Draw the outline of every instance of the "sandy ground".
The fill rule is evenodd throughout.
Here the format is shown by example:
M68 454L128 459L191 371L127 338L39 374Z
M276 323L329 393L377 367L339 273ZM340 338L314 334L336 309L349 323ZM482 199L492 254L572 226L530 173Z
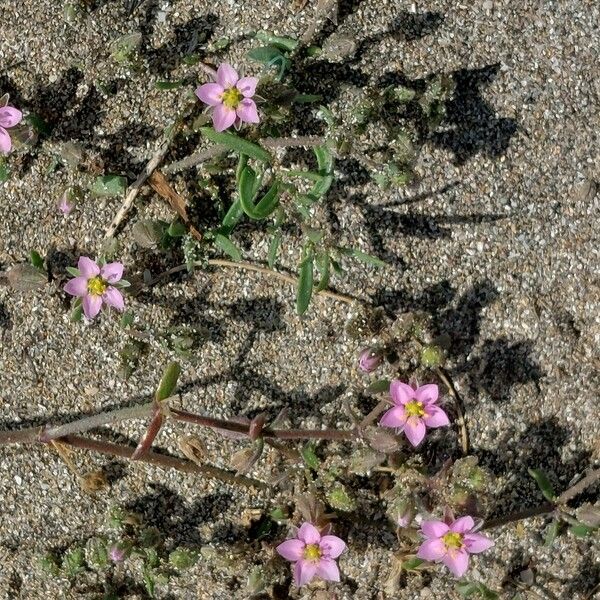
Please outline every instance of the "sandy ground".
M498 476L499 492L493 514L539 503L527 467L544 467L560 490L600 459L597 428L599 312L599 202L593 181L600 181L598 51L600 7L591 0L554 1L416 2L381 0L342 2L337 31L363 41L359 58L316 66L306 86L326 87L335 98L341 80L366 85L402 75L412 81L439 72L455 73L458 88L442 131L427 144L418 164L420 183L405 190L382 193L354 163L339 164L339 181L328 198L324 218L340 241L383 257L390 266L378 272L356 264L335 287L398 312L417 308L431 312L440 332L452 336L449 368L465 401L474 452ZM284 34L302 34L316 10L312 1L297 14L289 2L146 1L129 17L120 1L95 1L74 23L65 20L63 0L3 0L0 28L0 87L22 109L45 115L55 134L17 164L17 175L0 188L0 262L3 269L26 258L31 249L52 254L56 270L73 263L79 254L94 254L120 202L88 198L68 219L56 214L55 203L72 176L64 169L48 173L56 143L74 140L105 161L106 170L134 177L184 99L179 91L157 91L154 82L198 73L181 62L197 32L199 39L235 38L261 28ZM356 344L342 333L347 307L319 298L303 320L295 317L292 290L259 276L220 271L200 274L163 286L130 302L139 323L158 332L185 322L210 332L194 360L183 361L183 405L219 416L289 408L297 425L346 424L341 399L366 382L356 371ZM109 505L133 506L180 544L226 543L247 533L241 515L264 505L259 495L140 465L122 467L99 457L76 455L80 468L109 468L111 488L93 498L83 493L63 462L47 449L2 448L0 491L0 596L6 599L96 597L46 576L36 566L36 558L48 548L64 546L85 538L101 527ZM61 293L18 293L0 287L0 396L3 426L12 428L148 399L171 353L156 343L127 381L117 374L124 338L115 321L104 319L89 327L69 322L66 300ZM543 518L496 531L496 548L477 561L471 576L497 589L531 563L538 576L537 598L587 599L600 578L599 544L563 536L550 551L540 545ZM352 548L340 561L344 577L336 598L381 598L394 537L381 509L365 503L371 527L346 519L339 526ZM244 598L245 566L232 576L205 560L157 594L165 598ZM148 257L134 249L130 226L141 216L169 215L161 200L146 191L119 236L128 268L135 272ZM143 32L140 71L115 65L109 56L111 40L135 31ZM449 577L413 578L397 598L458 598ZM248 231L241 237L246 259L265 260L265 236ZM294 269L298 248L292 236L286 240L282 264ZM253 42L241 39L225 56L238 65ZM112 438L138 439L139 422L117 427ZM166 450L176 451L175 427L169 426L159 441ZM217 464L227 464L220 439L208 436Z

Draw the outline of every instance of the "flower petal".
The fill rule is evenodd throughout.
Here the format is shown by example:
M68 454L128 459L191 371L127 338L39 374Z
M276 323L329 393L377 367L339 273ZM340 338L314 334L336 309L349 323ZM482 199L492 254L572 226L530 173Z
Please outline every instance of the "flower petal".
M257 85L259 81L258 78L252 77L243 77L237 82L236 86L238 90L242 93L244 97L250 98L255 95Z
M299 529L297 534L297 538L301 540L306 544L318 544L321 538L319 530L311 523L305 521Z
M236 111L222 104L218 104L220 105L215 106L213 114L213 123L215 130L219 132L223 131L231 126L234 122L236 118Z
M494 541L484 535L476 533L468 533L464 535L463 541L466 549L469 553L478 553L483 552L494 546Z
M444 410L434 405L425 405L424 409L426 412L427 416L423 418L425 425L430 428L435 428L444 426L448 426L450 422L448 417Z
M116 288L109 286L106 290L102 296L102 299L107 305L112 307L121 312L124 310L124 299L122 293Z
M123 273L124 267L122 263L118 262L112 262L104 265L101 269L100 274L103 279L109 283L112 284L116 283L121 280Z
M395 406L387 411L380 420L379 424L386 427L399 428L404 426L406 422L408 417L403 406L399 405L400 406Z
M239 79L239 75L232 66L227 63L223 63L217 68L216 81L221 87L225 89L230 88L235 86Z
M316 574L320 577L325 580L337 582L341 581L340 580L340 575L338 566L335 561L330 559L322 558L317 564Z
M254 101L250 99L246 98L241 101L236 110L237 115L242 122L251 123L259 123L260 120L258 114L256 105Z
M323 554L326 558L330 558L334 559L340 556L345 549L346 545L344 541L338 537L333 535L325 535L320 538L319 546Z
M447 550L445 545L441 539L428 539L422 543L417 553L417 557L425 560L434 561L441 560L445 555Z
M7 106L0 108L0 126L7 128L13 127L21 121L23 117L22 112L17 109L13 107Z
M475 524L473 518L469 516L464 516L454 521L450 526L450 530L454 532L461 533L465 533L470 531L474 528Z
M276 551L284 558L287 560L295 562L302 558L304 549L306 545L301 540L294 538L285 541L276 547Z
M456 577L462 577L467 570L468 569L469 557L468 553L464 550L455 550L454 552L449 552L443 557L442 561Z
M393 402L398 405L399 404L405 405L411 400L415 398L415 390L409 385L398 380L392 380L390 387L390 392Z
M12 145L12 141L10 136L6 130L2 127L0 127L0 152L7 153L11 151Z
M96 262L85 256L80 256L78 263L78 269L83 276L90 278L96 276L100 274L100 267L96 263Z
M404 426L403 430L407 438L411 444L415 447L419 445L425 437L426 429L425 425L422 419L418 417L409 417Z
M436 402L439 396L439 389L437 384L427 384L419 387L414 393L416 399L426 404L433 402Z
M439 538L446 534L449 530L449 526L442 521L436 520L429 520L421 522L421 531L425 537L431 539L435 538Z
M73 296L82 297L86 296L88 292L87 286L88 278L84 276L78 276L68 281L63 288L65 292Z
M294 570L294 579L296 586L300 587L306 584L312 580L316 573L317 568L317 564L312 561L307 561L302 559L295 563Z
M88 319L92 319L96 317L99 312L102 306L102 300L101 296L89 294L83 297L83 310L85 315Z
M216 83L207 83L198 87L195 92L196 95L201 101L210 106L215 106L222 103L222 95L224 92L224 88L220 85Z

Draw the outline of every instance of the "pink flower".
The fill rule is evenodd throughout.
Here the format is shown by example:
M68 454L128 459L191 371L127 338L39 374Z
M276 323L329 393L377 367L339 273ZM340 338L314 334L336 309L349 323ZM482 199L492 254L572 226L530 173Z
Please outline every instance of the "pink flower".
M336 581L340 580L339 570L335 559L339 557L346 548L345 542L335 535L322 535L313 524L306 522L300 526L296 538L287 540L279 545L276 550L282 557L294 563L294 583L299 587L309 583L315 575L325 580Z
M251 99L255 93L258 79L253 77L245 77L241 78L231 65L224 63L219 66L216 75L216 83L207 83L197 87L196 94L201 101L214 108L213 115L213 124L216 131L221 132L234 124L238 130L242 122L251 123L259 123L259 118L255 102Z
M469 555L483 552L493 546L494 542L486 536L475 532L476 527L473 518L469 516L465 516L447 523L440 521L424 521L421 525L421 532L426 539L421 545L416 556L427 561L443 562L456 577L462 577L468 568Z
M101 267L94 261L87 257L81 256L78 262L79 275L67 282L63 289L70 295L82 298L83 312L88 319L92 319L97 316L103 304L110 306L119 311L124 311L124 301L122 293L113 285L121 281L124 268L122 263L118 262L108 263Z
M62 214L66 216L70 214L74 208L74 204L69 201L69 191L65 191L59 200L57 204L57 208Z
M12 145L12 141L7 129L11 128L20 123L23 117L21 111L15 108L7 106L2 106L0 109L0 152L6 153L10 152Z
M435 428L449 425L449 420L447 415L437 404L439 393L437 384L428 384L415 389L411 386L398 380L391 381L390 392L392 401L395 406L388 410L380 420L380 425L397 429L404 432L410 443L415 447L419 445L425 436L426 428Z
M367 373L373 372L381 363L383 358L381 354L377 349L371 348L365 348L360 352L359 359L359 366L361 370Z

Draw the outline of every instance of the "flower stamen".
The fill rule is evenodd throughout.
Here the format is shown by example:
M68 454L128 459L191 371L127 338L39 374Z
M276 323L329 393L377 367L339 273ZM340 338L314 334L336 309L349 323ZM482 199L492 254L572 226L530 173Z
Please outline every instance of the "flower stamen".
M306 560L315 561L320 560L322 554L321 550L319 546L315 544L308 544L304 550L304 557Z
M237 87L232 87L226 90L225 90L221 97L223 104L227 107L231 109L236 109L240 103L243 98L242 94Z
M99 276L95 276L97 277L90 278L87 283L87 287L89 294L97 296L103 295L108 287L108 283L103 279Z
M423 407L423 403L416 400L412 400L405 405L405 409L406 413L410 416L422 417L425 415L425 411Z
M455 532L450 532L442 536L442 540L445 545L447 549L460 549L463 545L463 538L462 534Z

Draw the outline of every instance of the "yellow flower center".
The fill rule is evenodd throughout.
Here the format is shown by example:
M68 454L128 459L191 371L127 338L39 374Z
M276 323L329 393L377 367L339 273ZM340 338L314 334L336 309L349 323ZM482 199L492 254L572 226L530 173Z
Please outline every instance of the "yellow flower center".
M108 283L100 277L96 276L88 280L87 285L88 292L92 295L99 296L105 292L108 287Z
M407 415L421 417L425 415L425 412L423 408L423 403L416 400L408 402L405 406L405 411Z
M304 553L304 557L306 560L315 561L320 559L322 554L319 546L314 544L310 544L305 547Z
M221 97L222 101L224 105L231 109L236 109L239 104L243 98L242 93L235 87L231 87L224 92Z
M462 548L463 544L462 540L463 538L462 534L455 532L450 532L441 537L447 549L457 549Z

